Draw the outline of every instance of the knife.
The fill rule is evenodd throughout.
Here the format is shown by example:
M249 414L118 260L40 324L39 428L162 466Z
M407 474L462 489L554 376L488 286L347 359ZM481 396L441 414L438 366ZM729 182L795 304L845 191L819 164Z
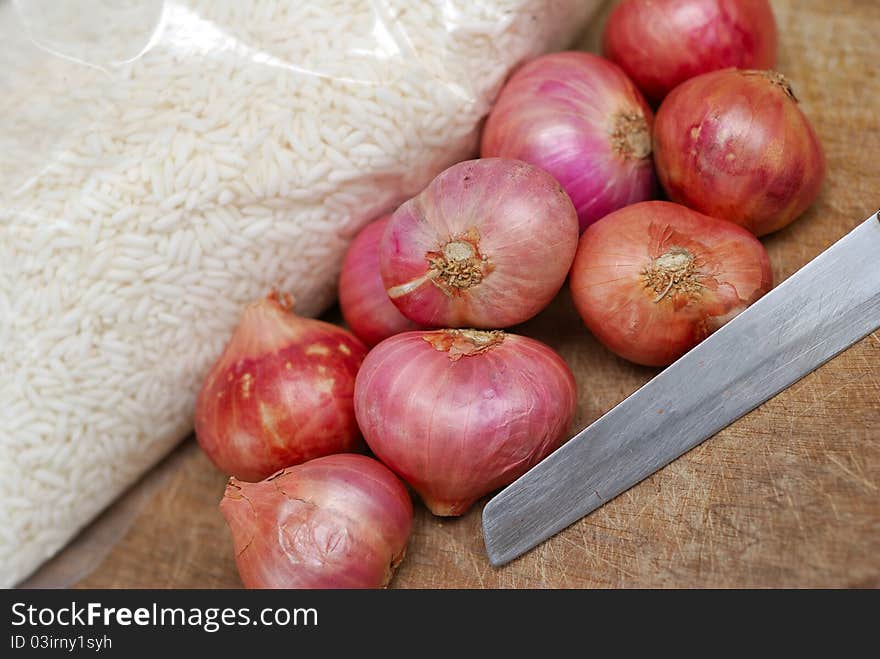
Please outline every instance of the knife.
M499 567L529 550L654 473L880 327L880 216L878 212L741 313L495 496L484 507L482 520L485 545L491 563Z

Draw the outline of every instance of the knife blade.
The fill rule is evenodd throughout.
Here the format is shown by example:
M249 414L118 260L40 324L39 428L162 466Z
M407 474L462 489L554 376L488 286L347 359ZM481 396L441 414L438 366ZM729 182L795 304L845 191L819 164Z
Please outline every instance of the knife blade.
M494 497L484 507L482 519L485 546L491 563L499 567L529 550L654 473L880 327L880 214L878 212L632 394Z

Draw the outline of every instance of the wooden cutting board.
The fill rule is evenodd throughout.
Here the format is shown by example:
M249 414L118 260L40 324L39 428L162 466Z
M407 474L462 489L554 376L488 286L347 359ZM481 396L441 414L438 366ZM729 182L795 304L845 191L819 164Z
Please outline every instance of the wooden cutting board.
M415 528L407 556L392 584L396 587L813 587L880 586L880 336L876 333L696 449L514 563L500 569L492 568L483 554L478 506L461 519L437 519L417 504ZM779 283L880 207L880 83L877 35L880 24L880 3L870 0L774 0L780 31L780 70L792 80L803 107L820 134L828 159L828 178L822 196L800 221L766 240ZM216 507L226 483L190 438L29 583L89 587L239 587L229 534ZM652 377L656 371L628 364L603 349L584 329L564 291L549 309L517 331L544 340L560 352L576 372L579 390L578 412L572 430L581 429ZM584 48L594 49L601 22L585 37ZM864 268L880 268L879 258Z

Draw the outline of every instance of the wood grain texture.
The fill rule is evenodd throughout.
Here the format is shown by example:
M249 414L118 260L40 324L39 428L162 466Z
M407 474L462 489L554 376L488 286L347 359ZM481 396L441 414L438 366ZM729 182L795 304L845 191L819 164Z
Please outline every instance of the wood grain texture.
M407 588L487 587L839 587L880 585L880 335L874 334L691 452L530 553L502 569L491 568L484 554L478 506L460 520L437 519L417 504L415 529L407 556L392 585ZM828 162L828 179L819 201L796 223L765 240L779 283L880 207L880 89L876 36L880 21L880 3L869 0L780 0L773 2L780 28L780 71L788 76L822 139ZM217 508L225 481L190 440L131 493L144 499L131 525L100 564L76 583L82 587L239 587L231 553L231 541ZM517 331L542 339L560 351L575 371L580 393L574 431L586 425L648 380L655 371L627 364L606 351L585 331L564 291L544 313ZM594 46L600 26L595 26L583 43Z

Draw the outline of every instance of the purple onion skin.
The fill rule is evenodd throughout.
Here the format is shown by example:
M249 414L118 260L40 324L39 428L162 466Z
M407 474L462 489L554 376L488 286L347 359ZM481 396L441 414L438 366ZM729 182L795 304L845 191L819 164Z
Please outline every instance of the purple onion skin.
M562 52L537 58L518 70L504 87L488 119L482 136L481 155L521 159L546 170L556 178L570 197L577 211L581 231L602 217L624 206L655 198L658 188L651 158L651 133L653 114L639 91L619 67L597 56L579 52Z
M382 588L387 586L405 553L413 522L413 508L407 489L394 474L377 461L362 455L338 454L320 458L280 471L264 481L251 483L231 478L219 507L232 533L236 563L243 585L250 589L285 589Z
M624 70L655 107L676 87L689 79L707 72L733 67L745 69L771 69L775 66L778 36L776 22L769 0L622 0L609 15L603 34L602 45L604 55Z
M484 158L458 163L440 173L420 194L401 205L390 218L379 246L380 273L388 295L405 317L424 327L504 328L523 322L543 310L563 286L576 251L579 232L575 208L558 182L547 171L516 159Z
M405 331L419 329L418 325L403 316L388 296L381 278L379 262L379 244L390 216L385 216L365 226L351 243L343 262L339 284L339 302L343 317L352 332L368 346L373 346L392 335Z
M497 331L439 330L400 333L382 342L369 353L356 382L355 403L358 421L375 455L415 490L435 516L458 516L464 514L479 498L515 480L561 445L568 436L578 397L574 376L564 360L551 348L531 338Z

